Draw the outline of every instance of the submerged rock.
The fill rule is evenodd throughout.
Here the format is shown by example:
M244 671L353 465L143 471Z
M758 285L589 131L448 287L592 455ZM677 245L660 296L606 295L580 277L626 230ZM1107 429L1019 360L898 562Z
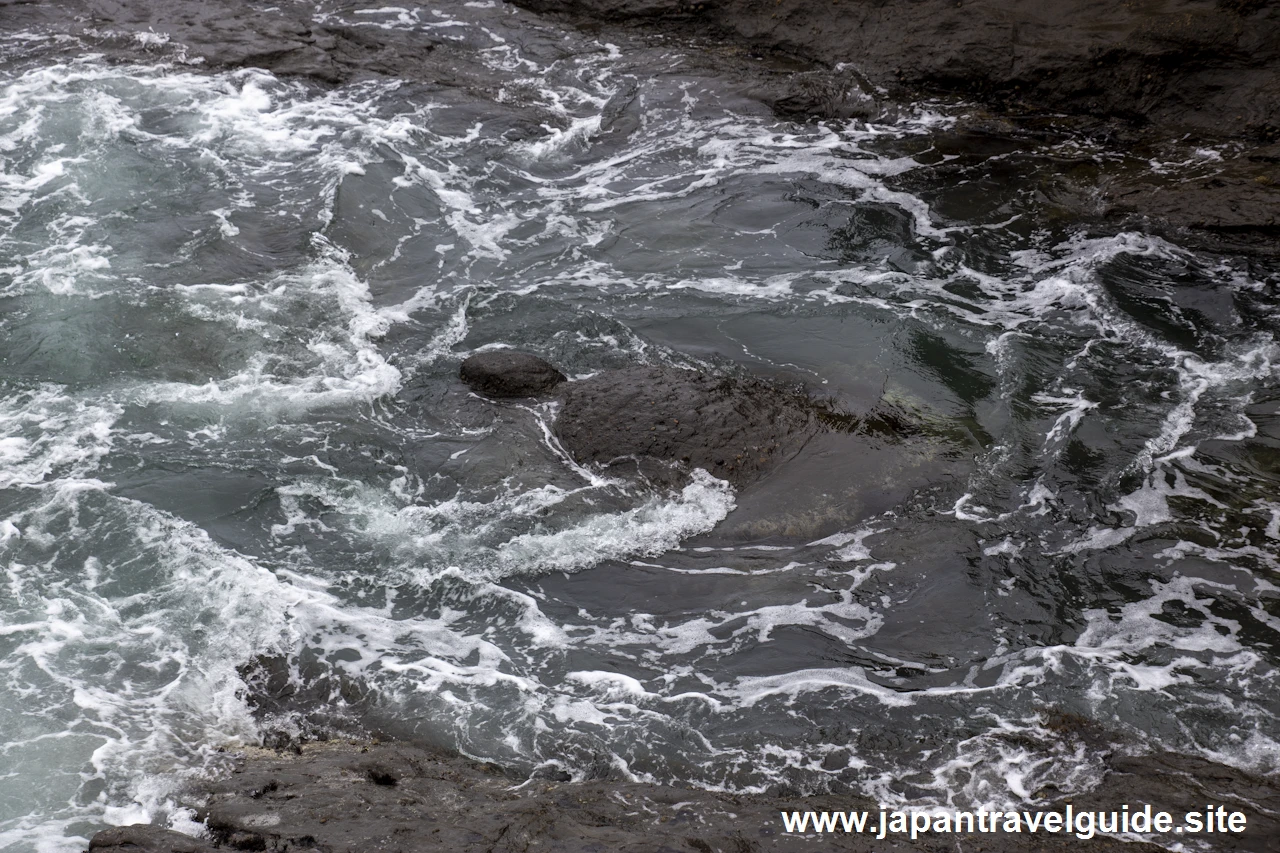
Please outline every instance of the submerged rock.
M547 393L566 380L566 376L546 361L531 354L508 350L502 350L474 354L463 361L460 370L460 378L474 390L489 397L506 398L533 397Z
M698 467L739 486L759 478L779 462L794 454L820 428L808 399L760 380L734 378L660 366L644 366L604 372L566 386L554 431L565 448L579 464L636 464L644 475L660 481L672 481Z
M89 853L212 853L215 849L213 845L202 840L157 826L141 824L127 826L113 827L99 832L90 840Z

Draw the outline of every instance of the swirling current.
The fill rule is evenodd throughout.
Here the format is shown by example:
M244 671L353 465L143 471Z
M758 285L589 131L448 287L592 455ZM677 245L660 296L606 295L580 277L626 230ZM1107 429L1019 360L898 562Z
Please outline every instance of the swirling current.
M1267 775L1280 768L1276 637L1280 631L1280 382L1276 369L1280 265L1191 249L1144 231L1110 231L1047 194L1063 164L1131 157L1093 142L968 145L955 126L965 104L922 104L871 120L786 122L660 40L617 45L490 2L347 12L346 25L432 32L473 49L492 85L452 86L382 76L335 86L248 69L214 72L164 56L124 63L89 54L42 53L40 32L5 37L0 58L0 850L77 851L98 827L141 820L187 821L173 791L266 733L377 733L434 743L529 774L605 775L733 790L860 791L887 803L1007 804L1090 787L1101 772L1098 751L1054 732L1061 715L1092 719L1135 752L1172 749ZM913 430L833 445L817 440L767 480L739 492L706 473L670 492L574 465L550 437L554 403L487 401L457 381L460 360L494 346L538 352L574 377L642 362L752 373L800 384L853 414L890 405ZM289 675L294 700L263 709L249 683L264 665ZM1218 155L1207 148L1178 161L1135 164L1187 175Z

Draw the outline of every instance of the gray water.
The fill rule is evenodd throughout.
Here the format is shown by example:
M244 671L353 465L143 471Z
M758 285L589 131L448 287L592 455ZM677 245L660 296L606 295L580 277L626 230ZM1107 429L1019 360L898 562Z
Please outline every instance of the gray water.
M349 24L428 30L471 49L493 76L484 91L385 79L329 88L250 70L215 74L174 61L122 65L91 56L43 58L38 32L0 43L0 850L75 851L103 825L151 820L198 831L174 796L184 779L222 767L224 749L278 735L383 735L437 743L527 774L628 778L746 791L859 791L891 804L1011 804L1089 788L1101 773L1100 747L1062 736L1054 720L1081 714L1133 752L1176 750L1265 774L1280 770L1276 653L1280 524L1276 266L1195 252L1146 233L1107 231L1047 197L1065 151L1017 140L969 145L953 128L964 105L919 105L881 122L785 123L661 43L614 45L490 3L352 13ZM843 411L896 410L902 434L822 436L771 478L739 493L707 474L667 493L573 465L549 436L554 403L495 403L470 394L455 378L463 357L492 346L536 351L575 377L635 363L662 363L799 381ZM249 689L265 662L293 679L292 699L271 704ZM1204 149L1179 162L1135 164L1179 176L1219 155ZM1131 156L1072 142L1073 161Z

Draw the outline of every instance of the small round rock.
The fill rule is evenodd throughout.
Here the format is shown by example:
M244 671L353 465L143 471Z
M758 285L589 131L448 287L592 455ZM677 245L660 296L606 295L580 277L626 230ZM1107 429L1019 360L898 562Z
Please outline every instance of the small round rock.
M498 350L475 354L464 360L460 368L460 378L473 390L488 397L501 398L514 398L538 396L547 393L566 380L565 375L543 359L531 354L510 350Z

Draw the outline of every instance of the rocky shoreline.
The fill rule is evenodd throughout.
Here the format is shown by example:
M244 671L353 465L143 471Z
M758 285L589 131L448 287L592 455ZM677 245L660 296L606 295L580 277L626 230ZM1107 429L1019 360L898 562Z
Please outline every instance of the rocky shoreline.
M295 692L286 660L262 660L242 673L271 748L231 748L220 775L191 782L176 798L207 830L200 839L155 825L120 826L100 831L91 840L87 853L213 853L224 850L318 853L364 853L368 851L452 851L486 853L539 850L642 853L840 850L861 853L938 853L975 848L985 853L1155 851L1177 847L1186 840L1170 831L1138 842L1098 834L963 832L877 837L877 832L789 833L782 814L801 812L862 812L874 828L880 820L881 805L837 781L828 793L807 793L779 787L760 793L734 793L638 782L609 766L582 780L561 771L538 771L530 777L444 750L403 742L338 738L321 723L302 735L273 728L274 722L314 711L325 690ZM592 379L568 382L566 410L574 408L573 393L587 395L556 429L568 433L601 422L599 407L620 414L618 434L601 435L601 454L584 453L583 464L597 464L625 449L663 464L679 460L680 448L700 452L690 441L701 429L758 432L791 412L796 436L808 435L813 417L775 387L756 381L717 380L687 371L651 367L606 371ZM1105 770L1101 783L1086 793L1067 796L1053 788L1033 792L1036 812L1103 811L1147 806L1179 817L1214 804L1247 816L1246 832L1200 838L1214 851L1280 853L1280 790L1272 780L1201 759L1170 754L1132 755L1096 723L1072 714L1049 714L1044 726L1066 746L1103 755ZM554 393L567 379L554 366L531 354L500 350L471 357L463 364L459 378L478 392L499 399L522 399ZM689 435L650 436L651 407L663 401L649 387L676 387L683 419L701 425ZM640 418L639 432L629 428L628 411ZM760 407L769 417L752 418Z
M583 853L618 850L627 853L753 853L767 851L845 850L860 853L889 850L918 853L979 849L985 852L1058 851L1156 853L1161 846L1094 835L1088 839L1066 834L944 833L875 839L875 833L788 833L780 818L783 811L867 811L872 824L879 822L879 805L857 795L733 794L607 779L570 782L551 779L511 780L498 767L406 744L336 741L308 744L278 751L251 749L237 755L231 773L186 792L210 832L206 839L197 839L155 826L116 827L96 834L89 853L211 853L215 850L342 853L378 851L452 851L467 853L549 850ZM1249 823L1245 834L1214 836L1211 850L1271 853L1280 849L1280 795L1268 782L1198 760L1168 755L1138 758L1114 757L1103 785L1086 796L1053 799L1038 808L1048 811L1116 809L1123 803L1149 803L1180 816L1209 802L1246 811ZM1183 840L1168 833L1164 844Z
M962 97L1010 114L1049 112L1153 129L1169 137L1189 133L1204 139L1228 138L1260 144L1280 141L1280 8L1254 0L1153 0L1139 3L1113 3L1091 0L1036 5L1009 0L774 0L517 0L517 5L545 14L560 14L574 22L628 22L740 44L747 49L788 55L819 68L848 69L875 91L901 101L941 95Z
M1014 0L789 0L514 0L517 5L582 26L623 25L693 37L764 59L782 57L794 65L777 80L763 79L754 91L784 115L819 117L874 116L881 106L932 97L959 98L981 107L964 130L996 139L1050 133L1096 139L1158 156L1172 146L1188 157L1210 145L1217 162L1202 174L1173 177L1101 167L1076 205L1079 213L1093 213L1122 228L1132 225L1175 236L1182 243L1207 250L1275 255L1280 236L1280 7L1254 0L1163 0L1122 4L1082 0L1050 4L1019 3Z
M727 69L757 68L756 93L792 115L869 114L868 99L907 102L935 96L957 96L1005 115L1059 115L1102 134L1147 131L1170 139L1188 135L1196 141L1231 140L1250 147L1280 143L1280 8L1257 0L1156 0L1121 4L1083 0L1044 5L1002 0L798 0L517 0L515 5L585 27L626 24L670 36L694 38ZM349 26L317 19L310 4L273 4L223 0L177 6L155 0L61 0L51 3L0 0L0 28L17 31L63 33L121 59L138 58L139 52L181 58L213 69L252 67L339 84L374 74L450 84L451 72L465 83L465 50L441 38L403 30ZM769 78L779 70L790 91L768 90L785 84ZM358 4L336 3L333 12L363 8ZM751 60L734 68L735 56ZM139 42L138 32L155 36ZM75 43L62 48L77 54Z
M884 118L900 105L935 96L974 105L955 130L963 136L996 145L1081 139L1132 152L1139 163L1180 163L1182 167L1140 168L1094 158L1048 194L1076 216L1094 217L1107 229L1135 227L1171 236L1192 248L1265 256L1280 254L1280 8L1253 0L1165 0L1120 4L1087 0L1045 5L1003 0L786 0L516 0L516 5L588 29L610 28L607 37L659 38L682 46L690 65L703 67L782 116L795 119ZM84 44L118 61L134 61L142 53L211 70L255 67L332 86L375 76L391 76L434 86L485 90L490 81L472 52L445 39L410 31L352 26L317 19L310 4L274 5L223 0L173 7L157 0L61 0L53 4L0 0L0 28L73 36L46 50L78 56ZM337 3L336 12L359 5Z
M1262 255L1280 253L1280 9L1254 0L1031 4L1013 2L741 0L707 3L676 0L518 0L521 6L584 26L619 25L693 39L707 49L696 61L718 68L781 115L798 118L878 118L899 101L941 96L980 104L951 132L951 141L1084 137L1142 150L1187 152L1208 145L1216 158L1190 178L1088 163L1075 204L1115 228L1131 221L1172 232L1189 245ZM194 839L156 827L122 827L97 833L91 851L355 850L885 850L1029 850L1022 838L951 836L885 845L857 836L799 838L782 834L778 814L783 809L878 809L856 795L726 794L606 779L581 782L510 779L498 768L410 745L332 742L241 754L230 776L196 786L185 795L210 828L210 839ZM140 34L153 34L146 51L213 70L253 66L334 86L371 75L397 76L435 86L486 86L485 76L462 49L406 32L316 24L308 7L215 1L174 7L156 0L65 0L53 4L0 0L0 27L66 33L121 62L138 58ZM1200 808L1207 802L1236 804L1251 815L1248 834L1214 838L1214 850L1280 851L1280 796L1273 781L1204 761L1176 756L1129 757L1116 750L1103 784L1073 805L1154 802L1172 811ZM1037 850L1115 850L1123 843L1102 838L1037 838ZM75 57L83 50L69 43L48 48ZM1124 850L1159 849L1135 842Z

